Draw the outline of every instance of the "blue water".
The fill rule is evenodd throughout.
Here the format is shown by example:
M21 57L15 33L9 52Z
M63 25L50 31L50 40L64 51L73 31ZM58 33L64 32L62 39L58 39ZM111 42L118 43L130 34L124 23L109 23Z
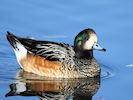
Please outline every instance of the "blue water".
M19 70L19 66L14 55L14 53L11 47L6 39L6 31L13 32L15 35L23 37L31 37L37 39L55 41L59 42L63 42L73 44L73 40L76 34L82 30L89 27L94 29L96 31L99 38L99 41L102 46L108 50L104 53L102 52L94 51L95 57L101 65L102 69L102 75L100 87L92 98L92 100L129 100L133 99L133 78L132 80L133 72L133 60L132 62L133 55L132 50L133 52L133 45L132 47L133 39L133 11L132 13L133 5L132 7L133 1L131 0L110 0L112 1L102 0L98 1L94 0L93 1L85 0L80 1L74 0L64 1L60 0L56 1L50 0L46 1L42 0L36 1L38 0L1 0L0 3L0 88L1 86L0 93L0 99L3 100L14 100L14 99L18 100L31 99L36 100L40 99L36 96L20 96L4 97L10 90L9 85L17 81L15 77ZM67 99L72 100L72 95Z

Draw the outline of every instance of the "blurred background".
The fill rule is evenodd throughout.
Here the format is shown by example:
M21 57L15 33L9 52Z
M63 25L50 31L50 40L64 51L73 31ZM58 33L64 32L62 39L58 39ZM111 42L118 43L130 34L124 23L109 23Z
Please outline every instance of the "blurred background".
M6 39L6 32L8 31L13 33L18 36L23 37L30 37L41 40L46 40L60 42L64 42L73 45L73 41L75 36L81 31L86 28L91 28L95 30L98 36L100 45L107 49L107 53L95 51L95 57L98 61L100 63L110 69L113 74L112 77L105 79L101 79L101 85L99 90L95 96L94 94L93 100L129 100L133 99L133 78L132 80L133 72L133 43L133 10L132 12L133 6L133 0L109 0L111 1L103 0L98 1L82 0L83 1L75 0L69 0L65 1L59 0L50 0L46 1L42 0L0 0L0 87L2 87L0 90L0 96L1 100L20 99L27 98L25 97L5 98L5 94L9 89L8 85L15 80L11 79L14 77L19 67L11 47ZM35 99L35 97L30 97Z

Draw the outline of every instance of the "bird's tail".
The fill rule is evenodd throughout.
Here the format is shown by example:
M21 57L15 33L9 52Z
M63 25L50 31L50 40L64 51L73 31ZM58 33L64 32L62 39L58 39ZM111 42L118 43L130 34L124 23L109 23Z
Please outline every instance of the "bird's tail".
M11 45L15 50L19 50L18 45L17 47L17 43L20 43L17 37L11 33L9 32L7 32L7 39Z
M16 55L16 57L18 61L19 62L24 56L25 58L27 54L27 50L23 44L21 44L21 41L20 43L19 38L12 34L13 33L7 32L7 38L9 42L13 48L14 51Z

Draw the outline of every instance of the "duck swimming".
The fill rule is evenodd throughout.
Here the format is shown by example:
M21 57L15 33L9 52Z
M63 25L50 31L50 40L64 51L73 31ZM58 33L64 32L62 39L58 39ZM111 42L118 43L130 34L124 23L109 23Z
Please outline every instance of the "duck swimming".
M89 28L82 31L75 37L74 42L74 46L70 46L70 45L64 43L60 43L48 41L43 41L26 38L21 38L16 36L9 32L7 32L7 38L13 48L14 51L18 62L21 68L25 71L36 74L42 76L56 78L77 78L94 77L99 75L100 73L100 67L96 60L93 56L93 50L107 51L98 44L98 39L94 30Z

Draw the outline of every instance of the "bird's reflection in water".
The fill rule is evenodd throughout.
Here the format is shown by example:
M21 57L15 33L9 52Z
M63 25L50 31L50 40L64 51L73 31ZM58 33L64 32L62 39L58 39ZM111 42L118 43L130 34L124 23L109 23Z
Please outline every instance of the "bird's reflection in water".
M15 82L10 85L10 86L11 91L6 94L6 97L19 95L22 96L37 96L41 99L39 100L92 100L92 96L96 93L99 88L100 84L100 77L98 76L94 78L92 78L86 79L88 78L82 79L54 79L41 77L36 75L25 72L22 70L21 70L17 73L16 78L16 82Z

